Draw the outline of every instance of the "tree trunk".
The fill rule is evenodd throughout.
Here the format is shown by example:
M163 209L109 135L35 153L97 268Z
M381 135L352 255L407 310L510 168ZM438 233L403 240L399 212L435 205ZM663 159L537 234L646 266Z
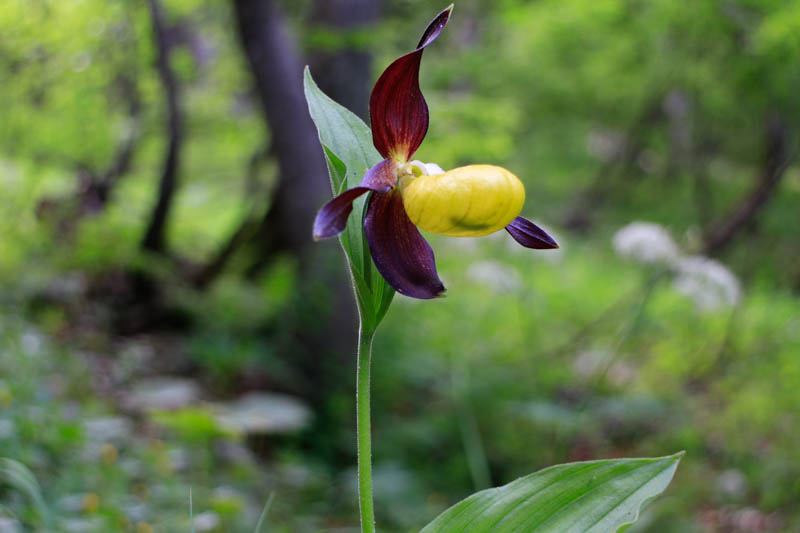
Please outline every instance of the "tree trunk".
M768 203L781 180L791 160L788 148L788 131L785 123L779 116L775 115L767 119L764 138L765 142L764 158L761 171L758 175L754 187L725 218L713 225L706 233L704 249L705 253L711 255L719 252L733 241L736 234L753 222L758 214Z
M311 243L311 227L317 209L330 195L326 167L315 128L310 118L304 96L302 82L302 62L294 40L288 31L283 17L272 0L233 0L241 41L253 74L258 96L272 135L272 149L278 160L279 182L266 224L266 245L269 250L285 249L302 256L306 246Z
M378 19L380 4L380 0L315 0L311 21L314 27L327 31L334 30L342 39L342 44L334 47L312 49L309 59L310 67L315 79L322 90L330 97L362 118L367 119L369 98L371 87L371 55L363 46L359 46L357 36Z
M183 139L183 121L178 83L170 66L169 61L171 46L168 29L159 0L149 0L154 36L157 48L156 66L165 94L168 119L167 127L168 145L165 156L157 200L154 206L148 227L141 247L154 252L165 253L165 229L178 179L180 150Z
M273 0L232 0L242 46L252 71L257 95L271 134L271 153L277 158L279 181L269 210L256 232L259 259L256 263L253 272L268 264L279 250L291 253L298 261L297 292L291 306L282 314L278 330L285 336L293 363L299 367L308 381L305 388L312 399L321 399L336 383L343 362L351 355L356 323L350 288L343 271L344 263L335 242L312 245L312 225L317 210L331 195L327 171L317 133L309 114L303 91L301 57L282 13Z

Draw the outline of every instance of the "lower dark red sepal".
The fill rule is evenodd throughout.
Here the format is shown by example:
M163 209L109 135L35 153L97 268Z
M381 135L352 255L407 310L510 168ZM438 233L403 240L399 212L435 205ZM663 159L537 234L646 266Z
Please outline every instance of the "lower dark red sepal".
M406 214L400 193L392 191L386 194L375 193L370 197L365 220L365 232L373 260L378 270L387 282L399 293L413 298L430 299L442 294L445 289L437 273L433 251Z

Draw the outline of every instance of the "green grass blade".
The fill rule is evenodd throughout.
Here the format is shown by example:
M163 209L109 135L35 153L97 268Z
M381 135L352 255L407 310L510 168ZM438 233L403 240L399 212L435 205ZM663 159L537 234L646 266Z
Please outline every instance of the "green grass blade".
M269 494L266 504L265 504L256 526L254 533L261 533L262 526L265 522L273 501L274 497L274 491Z

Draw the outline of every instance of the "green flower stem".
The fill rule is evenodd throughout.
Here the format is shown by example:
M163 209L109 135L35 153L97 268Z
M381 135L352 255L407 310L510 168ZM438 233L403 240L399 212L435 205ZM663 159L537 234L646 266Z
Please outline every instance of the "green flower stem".
M374 335L374 330L365 330L362 319L359 330L359 340L357 360L357 439L359 504L361 519L361 533L376 533L374 512L372 478L371 451L370 391L370 373L372 346Z

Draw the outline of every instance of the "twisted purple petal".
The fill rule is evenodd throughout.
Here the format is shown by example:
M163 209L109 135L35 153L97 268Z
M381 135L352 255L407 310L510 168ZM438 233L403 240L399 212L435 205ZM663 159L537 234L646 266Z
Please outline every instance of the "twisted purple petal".
M551 249L560 248L555 240L543 230L532 222L522 217L516 217L505 229L518 243L525 247L535 249Z

